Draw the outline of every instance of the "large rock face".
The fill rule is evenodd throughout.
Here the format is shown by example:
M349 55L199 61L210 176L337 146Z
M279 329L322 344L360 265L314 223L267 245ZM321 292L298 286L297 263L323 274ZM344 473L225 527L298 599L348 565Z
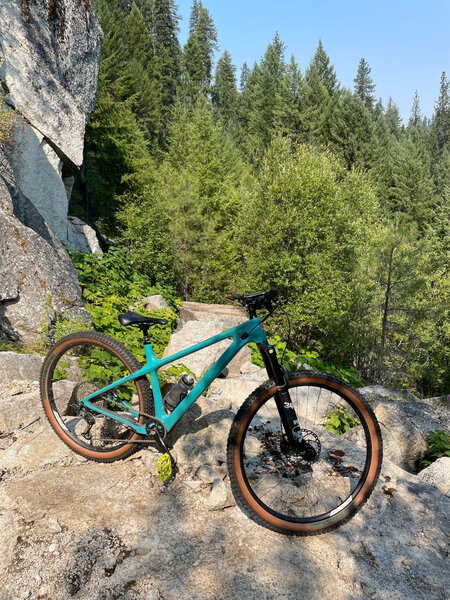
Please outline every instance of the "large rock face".
M101 30L89 0L0 0L0 41L3 54L3 61L0 68L1 79L7 89L9 103L20 110L28 122L48 140L65 164L81 165L83 158L83 143L85 126L95 105L101 35Z
M89 0L0 0L0 76L6 103L19 110L23 117L16 128L14 143L10 161L15 175L16 183L25 197L32 202L60 240L67 245L84 250L89 247L73 228L67 217L68 201L66 184L83 161L83 147L85 126L95 105L101 37L101 29Z
M71 315L75 321L78 317L86 322L90 318L83 305L76 272L67 253L47 223L33 205L22 195L15 184L13 173L6 160L2 160L2 154L0 149L0 335L16 341L32 342L38 340L43 322L50 319L54 311L66 315Z
M48 320L57 312L85 320L89 317L83 307L76 273L62 244L88 251L100 251L87 227L78 220L75 224L67 219L68 201L75 171L82 163L85 126L95 105L102 32L89 0L0 0L0 101L16 109L22 116L16 124L13 140L6 145L0 141L0 336L15 340L30 341L37 340L43 320Z
M61 178L63 163L39 131L21 120L16 128L14 138L14 149L11 155L11 162L15 176L16 184L21 191L34 205L45 220L50 224L53 231L59 239L65 243L68 241L68 200L64 184Z

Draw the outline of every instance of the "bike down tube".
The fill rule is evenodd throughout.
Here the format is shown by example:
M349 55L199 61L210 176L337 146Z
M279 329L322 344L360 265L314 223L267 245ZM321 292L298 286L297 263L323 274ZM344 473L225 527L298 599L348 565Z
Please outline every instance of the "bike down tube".
M137 371L111 384L84 398L82 402L86 407L98 413L106 415L132 427L135 431L142 435L146 435L146 425L134 424L110 411L102 409L90 403L89 400L103 393L116 388L129 381L150 374L155 404L155 417L163 422L168 432L243 347L250 342L260 343L267 342L266 334L260 325L260 318L255 318L223 332L204 341L163 359L159 359L154 355L151 344L144 344L147 361L146 365ZM163 403L157 375L157 371L163 366L176 361L199 350L203 349L228 338L234 338L230 345L199 381L173 412L168 415L163 408ZM131 407L129 412L139 415Z

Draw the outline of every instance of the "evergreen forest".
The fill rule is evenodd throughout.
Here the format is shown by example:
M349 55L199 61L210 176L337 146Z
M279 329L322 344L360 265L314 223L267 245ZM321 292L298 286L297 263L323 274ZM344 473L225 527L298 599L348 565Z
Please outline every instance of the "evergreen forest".
M193 0L187 43L181 48L178 38L179 17L174 0L96 0L96 9L104 33L96 108L87 127L84 164L78 175L70 210L96 228L105 247L119 247L133 269L164 294L194 301L223 303L229 291L250 292L277 287L291 317L290 350L311 354L334 364L354 367L365 380L408 389L425 397L450 392L450 83L443 72L432 118L423 117L418 93L411 100L411 115L405 124L392 98L384 105L377 95L369 64L361 57L351 90L343 87L320 40L304 70L286 50L277 32L259 61L237 72L230 53L221 48L212 13L198 0ZM272 318L271 334L287 341L286 318L282 313Z

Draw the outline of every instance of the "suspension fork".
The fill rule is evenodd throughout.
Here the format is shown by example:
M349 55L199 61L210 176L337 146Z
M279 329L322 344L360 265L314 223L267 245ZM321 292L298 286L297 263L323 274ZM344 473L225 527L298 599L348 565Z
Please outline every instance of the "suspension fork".
M277 390L275 394L275 401L287 438L290 447L301 451L304 450L305 443L303 439L299 422L291 400L288 384L289 378L287 369L279 363L274 347L266 341L257 344L261 354L265 367L270 378L274 381L277 386Z

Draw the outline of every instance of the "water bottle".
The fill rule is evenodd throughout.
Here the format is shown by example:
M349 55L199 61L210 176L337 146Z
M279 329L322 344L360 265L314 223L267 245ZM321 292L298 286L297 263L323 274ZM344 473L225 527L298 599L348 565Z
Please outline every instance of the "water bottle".
M178 406L192 388L194 384L194 379L192 375L188 374L184 374L178 382L172 386L170 390L165 396L163 401L166 411L171 412Z

